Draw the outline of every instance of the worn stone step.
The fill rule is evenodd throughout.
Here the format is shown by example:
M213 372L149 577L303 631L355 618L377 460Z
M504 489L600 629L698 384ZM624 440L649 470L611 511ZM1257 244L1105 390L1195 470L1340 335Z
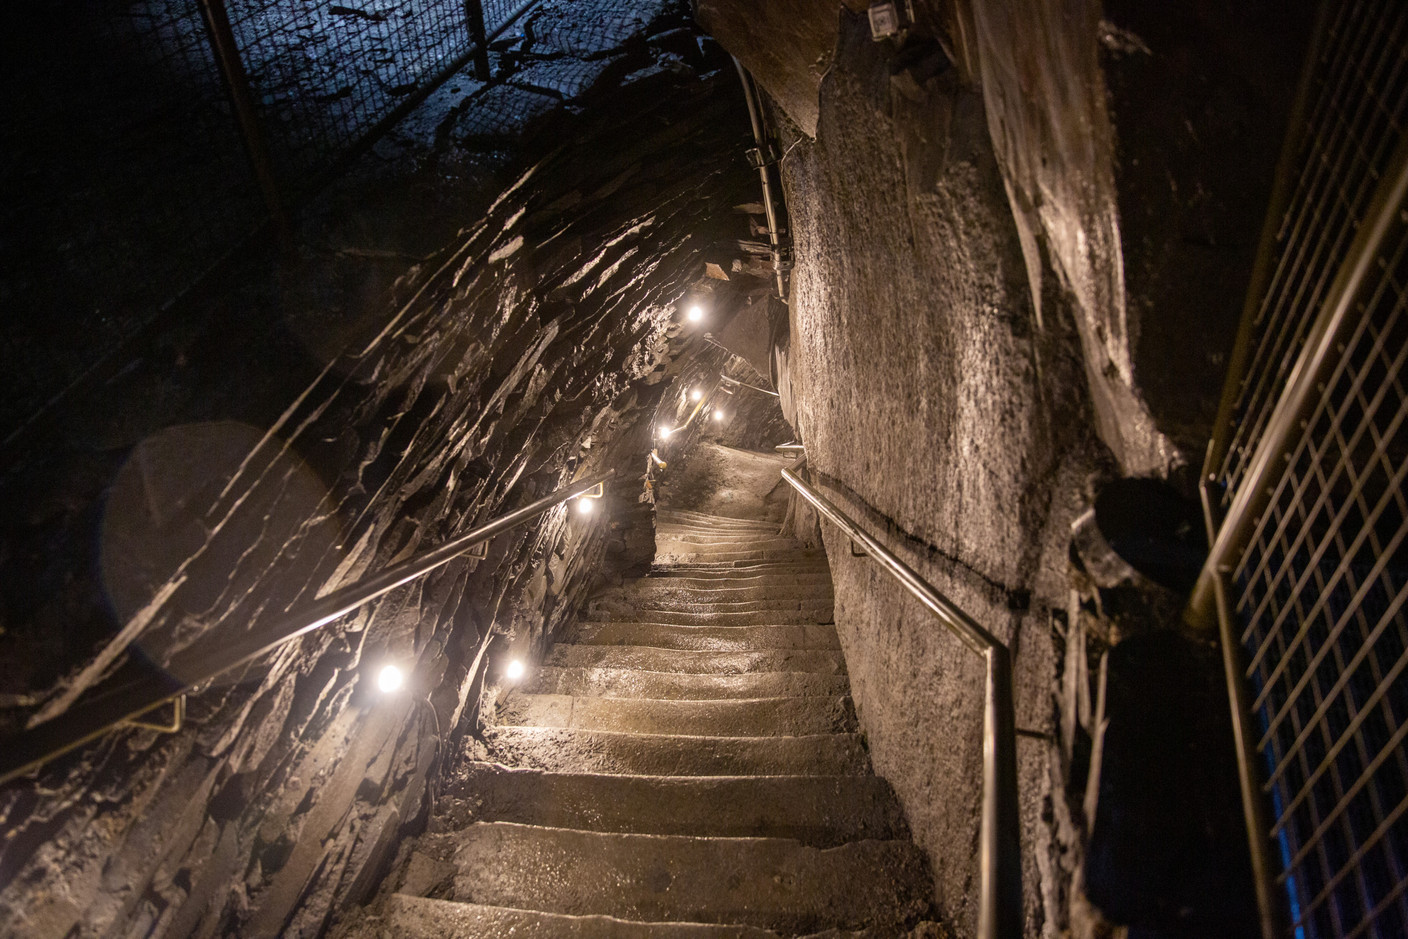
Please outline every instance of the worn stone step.
M685 575L697 577L713 575L730 578L763 574L776 575L830 573L824 555L807 557L790 561L780 561L775 559L755 560L713 560L704 562L692 559L656 560L652 567L652 576Z
M686 776L831 775L869 775L869 764L862 740L858 734L824 734L790 737L737 737L637 734L552 728L490 727L484 731L489 760L507 765L559 772Z
M591 601L590 606L614 610L637 608L655 609L664 612L754 612L798 610L831 605L832 597L828 594L821 594L813 588L791 588L791 596L779 595L784 588L779 588L778 593L759 591L753 596L730 594L702 597L695 595L665 594L645 594L641 593L599 596Z
M654 603L667 602L683 602L687 603L769 601L783 602L804 599L831 599L832 593L829 578L823 582L818 574L805 580L790 577L748 578L733 578L723 581L711 580L699 581L697 585L689 584L683 577L654 577L637 580L620 587L608 588L593 599Z
M656 514L657 526L680 525L735 527L768 527L775 531L780 528L780 523L761 518L750 518L709 514L682 509L658 508Z
M776 932L747 926L680 923L634 922L604 915L576 916L398 894L393 894L338 932L338 936L372 939L445 939L450 936L465 939L499 939L512 936L516 939L776 939Z
M725 652L741 652L786 649L840 649L839 638L833 625L777 625L707 626L630 622L577 623L570 635L571 643L590 645L644 646L665 649Z
M573 915L611 915L637 921L677 921L758 926L796 933L829 928L899 927L929 912L929 874L921 853L906 840L865 840L822 850L781 838L720 838L604 833L484 821L453 835L454 853L447 860L457 868L450 887L451 899Z
M659 589L697 589L701 590L763 588L778 586L814 587L831 591L830 570L825 564L810 564L799 567L754 571L734 567L722 568L690 568L656 567L649 575L633 583L640 584L639 589L647 591Z
M844 675L823 674L810 672L758 672L729 675L677 673L600 667L592 668L566 668L542 666L520 687L527 692L585 695L604 697L638 697L662 699L700 700L710 699L839 695L848 693L848 683Z
M690 547L686 550L673 550L667 547L668 543L657 544L656 563L678 566L682 564L694 564L702 562L762 562L792 560L801 561L823 559L825 554L814 549L790 548L721 548L715 549Z
M846 671L840 651L810 649L796 650L769 650L742 652L706 652L655 648L642 646L614 646L556 643L548 652L544 664L559 667L600 667L638 669L656 672L683 672L695 674L731 675L751 672L816 672L839 675Z
M741 547L764 548L779 550L807 550L798 541L790 537L777 535L765 536L741 534L725 534L663 533L658 532L656 539L657 545L693 546L702 549L718 548L737 549Z
M513 692L499 706L496 717L497 726L556 728L661 735L699 735L721 737L775 737L857 732L856 718L848 697L804 698L797 697L733 700L714 699L694 701L624 698L602 698Z
M800 776L684 777L551 773L472 761L448 789L432 823L434 831L451 831L477 821L506 821L551 827L622 833L724 837L785 837L820 848L855 840L908 837L900 807L888 784L876 776Z
M829 603L797 608L766 609L737 611L700 609L696 611L685 611L650 609L626 605L589 608L588 614L595 622L620 622L639 621L682 626L700 626L741 627L771 625L827 624L833 621L833 606Z

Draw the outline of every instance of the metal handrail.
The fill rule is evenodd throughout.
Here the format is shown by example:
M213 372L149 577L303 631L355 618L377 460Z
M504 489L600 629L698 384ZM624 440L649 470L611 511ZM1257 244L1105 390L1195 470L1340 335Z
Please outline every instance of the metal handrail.
M1009 649L797 474L806 459L805 455L790 467L781 469L782 477L820 513L830 520L922 603L972 651L983 658L986 665L983 760L983 786L979 845L980 886L978 939L1018 939L1022 934L1022 891L1015 735L1016 729ZM788 445L787 449L801 449L796 445Z
M248 663L294 639L319 628L409 582L423 576L503 532L525 522L570 499L597 490L616 476L615 469L571 484L393 567L314 600L310 605L275 622L270 629L240 636L220 648L216 660L209 648L186 649L174 656L160 675L140 663L140 653L128 656L128 662L101 689L62 713L3 742L0 752L0 785L102 735L109 730L128 723L232 669Z

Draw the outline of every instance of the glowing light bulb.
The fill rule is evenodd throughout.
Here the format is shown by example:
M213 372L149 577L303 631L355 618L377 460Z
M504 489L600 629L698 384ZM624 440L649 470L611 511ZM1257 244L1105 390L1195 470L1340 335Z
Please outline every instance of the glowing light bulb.
M698 401L702 399L703 395L702 389L696 388L690 392L690 400L694 401Z
M577 500L577 509L579 514L586 515L590 514L593 510L593 506L594 500L589 498L579 497Z
M660 436L664 439L668 439L673 432L673 429L662 425L659 429Z
M692 322L698 322L702 320L704 313L702 307L698 305L691 306L687 314L687 318Z
M524 675L525 669L523 664L520 660L514 659L507 666L505 672L506 677L511 681L516 682Z
M401 688L404 682L403 672L396 665L385 665L378 675L377 681L379 689L384 693L391 693Z
M724 418L724 411L721 409L716 409L713 414L714 419L717 421L722 421Z

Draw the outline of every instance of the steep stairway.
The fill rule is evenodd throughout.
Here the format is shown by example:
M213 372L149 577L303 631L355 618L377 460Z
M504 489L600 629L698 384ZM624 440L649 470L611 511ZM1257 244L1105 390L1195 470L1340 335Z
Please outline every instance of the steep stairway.
M551 649L541 668L503 701L487 736L489 753L438 800L433 820L374 905L346 934L414 939L435 936L635 936L943 935L927 922L932 888L925 859L910 841L893 792L873 773L857 727L832 614L830 579L824 556L780 535L769 521L660 509L656 564L649 575L598 596L570 635Z

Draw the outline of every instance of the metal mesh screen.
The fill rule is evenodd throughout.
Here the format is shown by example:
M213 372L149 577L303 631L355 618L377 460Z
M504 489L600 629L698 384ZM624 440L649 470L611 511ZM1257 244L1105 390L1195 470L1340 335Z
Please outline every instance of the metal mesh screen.
M1408 936L1408 756L1403 745L1408 731L1408 611L1408 501L1404 485L1408 472L1408 375L1408 225L1400 224L1380 260L1381 279L1364 293L1364 314L1333 373L1236 574L1244 636L1274 815L1273 834L1279 843L1296 926L1303 936Z
M230 21L268 142L270 155L283 191L294 196L306 188L310 177L356 145L378 122L440 70L471 47L464 0L346 0L345 4L283 0L227 0Z
M1277 263L1256 321L1256 339L1236 404L1234 432L1218 477L1226 487L1227 505L1241 480L1316 313L1353 238L1369 200L1403 132L1408 88L1408 7L1393 0L1362 0L1338 5L1315 67L1306 118L1302 144L1296 163L1300 170L1276 240Z
M98 4L64 0L21 0L0 10L0 34L11 91L0 119L7 143L0 168L6 198L0 200L0 299L13 311L0 338L10 388L0 409L4 424L34 411L118 343L132 335L259 226L268 215L198 0L107 0ZM223 0L279 199L287 205L302 198L345 157L376 137L390 118L475 49L466 0ZM518 0L484 2L484 31L490 34L531 5Z
M1408 935L1408 633L1408 381L1408 219L1402 205L1391 205L1392 226L1359 290L1316 399L1279 469L1272 493L1234 572L1235 600L1272 819L1270 833L1278 847L1294 936L1399 938ZM1274 245L1274 268L1253 329L1249 366L1238 388L1231 444L1215 475L1223 485L1224 508L1231 506L1267 434L1271 417L1387 174L1396 174L1408 105L1408 8L1401 3L1366 0L1335 5L1312 74L1292 193Z

